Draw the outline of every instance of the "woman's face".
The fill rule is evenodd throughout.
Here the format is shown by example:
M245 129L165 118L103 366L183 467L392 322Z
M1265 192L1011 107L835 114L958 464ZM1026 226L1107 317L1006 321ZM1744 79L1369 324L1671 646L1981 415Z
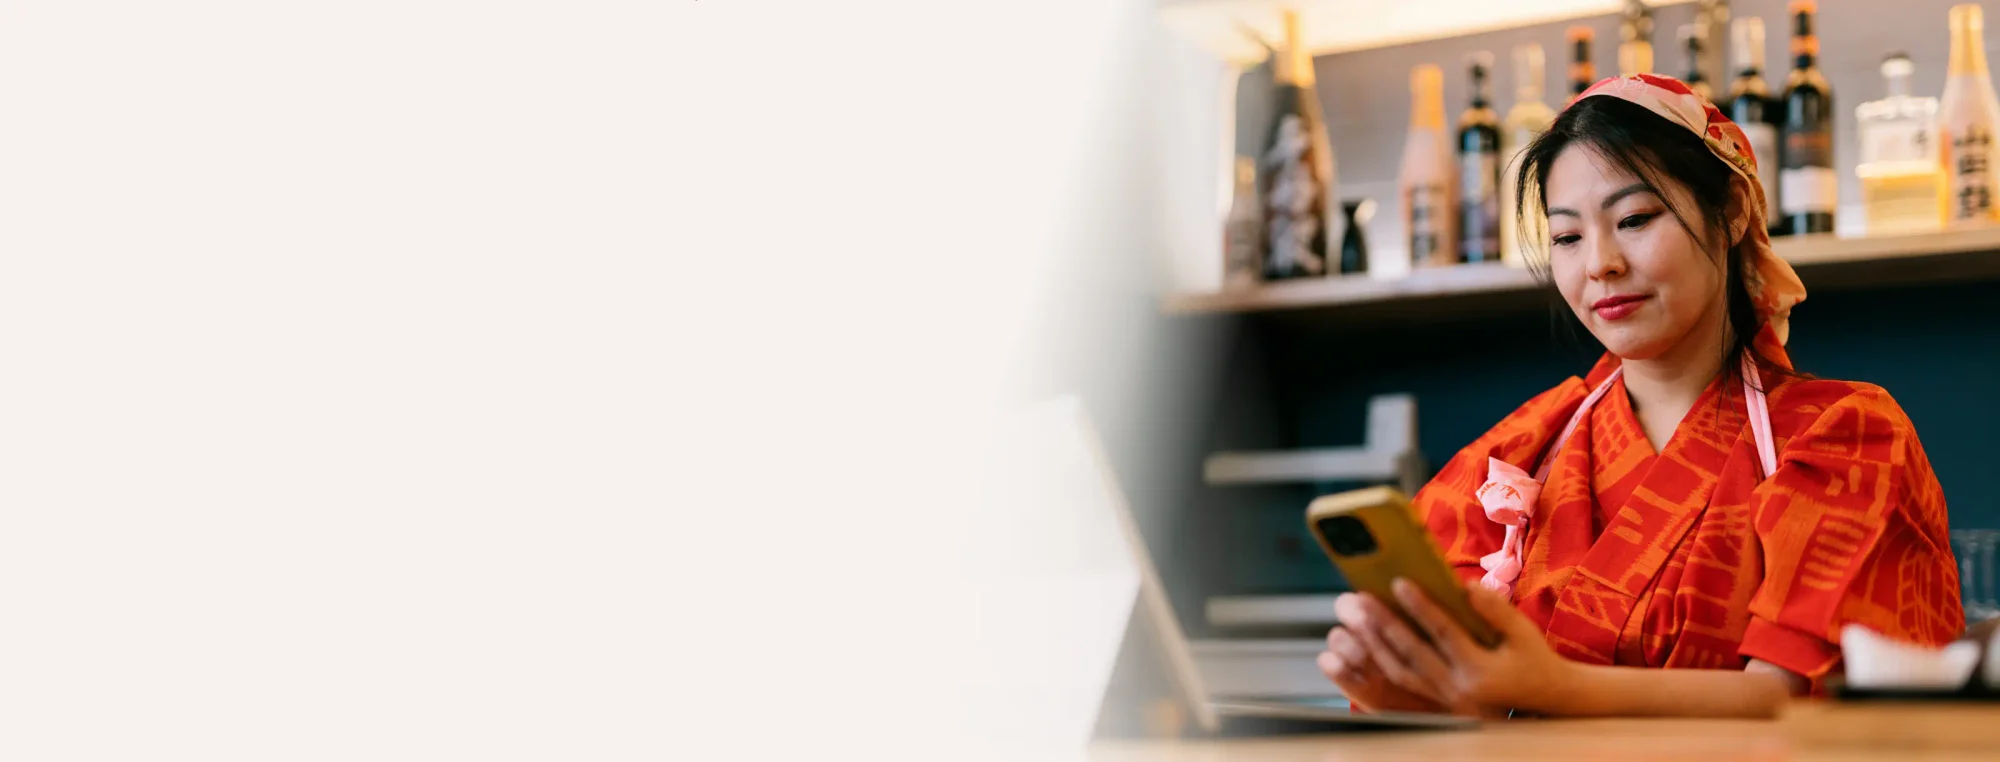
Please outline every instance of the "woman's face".
M1546 185L1552 275L1565 302L1608 351L1625 360L1652 360L1692 341L1713 346L1719 339L1726 311L1723 257L1710 253L1677 222L1668 205L1690 212L1698 208L1685 188L1671 182L1657 192L1586 147L1573 145L1559 153L1548 174ZM1709 235L1698 213L1689 219L1705 240Z

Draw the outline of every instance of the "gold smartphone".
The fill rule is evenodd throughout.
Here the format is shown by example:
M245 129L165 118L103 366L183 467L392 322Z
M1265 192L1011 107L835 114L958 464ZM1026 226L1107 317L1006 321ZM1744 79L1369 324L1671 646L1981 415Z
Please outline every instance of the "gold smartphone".
M1490 649L1501 642L1501 635L1472 608L1468 595L1427 530L1418 521L1408 500L1394 488L1379 487L1319 497L1306 508L1307 525L1323 550L1356 590L1373 594L1425 638L1427 632L1406 612L1392 592L1391 583L1398 577L1409 579L1480 644Z

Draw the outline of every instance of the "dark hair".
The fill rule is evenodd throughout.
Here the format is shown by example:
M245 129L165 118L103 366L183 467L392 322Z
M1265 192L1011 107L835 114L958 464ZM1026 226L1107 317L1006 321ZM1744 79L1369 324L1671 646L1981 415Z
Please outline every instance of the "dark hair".
M1750 295L1746 275L1751 264L1740 241L1728 242L1733 170L1712 152L1697 134L1635 103L1609 95L1584 98L1562 111L1549 130L1531 142L1522 154L1516 180L1516 198L1538 202L1532 210L1523 202L1516 211L1523 252L1544 253L1528 257L1538 278L1555 289L1546 254L1549 240L1532 241L1533 232L1544 227L1530 224L1530 215L1541 215L1547 207L1546 180L1558 156L1573 145L1586 148L1651 186L1681 227L1711 252L1726 246L1726 322L1728 330L1721 373L1730 382L1742 378L1736 358L1748 355L1763 368L1774 365L1753 344L1763 324ZM1669 182L1688 190L1696 209L1681 209L1664 190ZM1710 235L1703 237L1692 222L1698 217ZM1575 316L1565 307L1559 310L1575 323ZM1780 369L1774 371L1781 376L1799 376ZM1763 162L1777 157L1756 157Z

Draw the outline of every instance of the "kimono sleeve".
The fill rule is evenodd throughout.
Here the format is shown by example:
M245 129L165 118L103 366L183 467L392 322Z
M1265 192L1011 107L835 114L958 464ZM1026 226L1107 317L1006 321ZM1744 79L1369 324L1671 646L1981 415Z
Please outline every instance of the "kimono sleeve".
M1954 640L1964 627L1957 572L1949 545L1946 510L1941 490L1905 412L1882 389L1865 386L1829 405L1804 432L1785 445L1776 472L1759 485L1753 498L1755 533L1763 549L1764 576L1750 603L1750 618L1738 654L1763 660L1810 678L1817 694L1840 665L1839 632L1851 622L1903 641L1935 646Z

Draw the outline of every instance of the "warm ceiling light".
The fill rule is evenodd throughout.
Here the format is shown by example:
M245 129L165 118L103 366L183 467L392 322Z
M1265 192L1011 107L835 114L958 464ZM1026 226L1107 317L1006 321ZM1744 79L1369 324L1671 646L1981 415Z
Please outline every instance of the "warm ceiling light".
M1305 46L1314 56L1545 23L1618 13L1624 4L1615 0L1158 0L1159 16L1169 26L1229 63L1250 64L1263 60L1267 52L1252 35L1272 43L1282 39L1281 9L1294 8L1300 12ZM1646 0L1649 6L1680 5L1691 0Z

